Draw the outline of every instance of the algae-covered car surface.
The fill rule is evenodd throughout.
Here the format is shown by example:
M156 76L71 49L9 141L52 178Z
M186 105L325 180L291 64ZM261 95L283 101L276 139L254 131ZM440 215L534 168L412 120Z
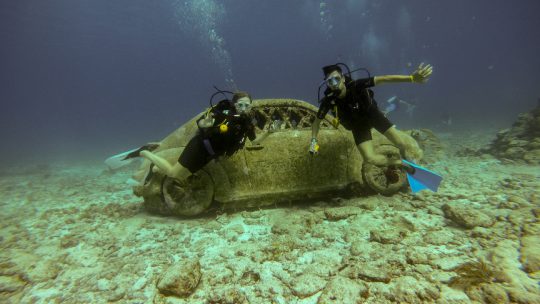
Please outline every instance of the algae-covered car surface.
M312 156L308 152L311 135L311 125L316 115L318 108L306 102L288 99L253 100L252 113L258 135L278 120L278 129L267 137L260 145L251 146L249 142L232 156L220 158L212 161L186 181L180 181L152 171L149 162L145 160L134 177L140 181L140 185L134 187L134 193L144 198L145 207L151 211L166 214L190 216L198 214L208 209L212 203L219 204L220 208L235 209L268 205L280 202L320 198L343 193L361 193L370 188L384 194L392 194L404 186L405 176L402 171L392 168L382 168L364 164L350 132L340 126L336 128L331 124L332 117L328 116L322 121L318 139L321 148L318 155ZM172 163L176 162L183 149L198 130L195 122L201 115L197 115L161 141L159 147L153 151ZM399 151L382 135L373 130L374 149L392 158L399 158Z

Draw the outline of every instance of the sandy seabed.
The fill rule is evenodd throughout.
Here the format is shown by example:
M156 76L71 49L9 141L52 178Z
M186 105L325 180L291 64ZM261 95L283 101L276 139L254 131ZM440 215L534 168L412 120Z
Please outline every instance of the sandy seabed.
M500 161L488 155L457 157L455 152L463 148L476 148L490 137L479 134L448 134L442 137L444 157L428 165L430 169L444 175L444 180L438 193L422 192L416 195L402 193L389 197L376 195L351 199L338 198L307 204L207 215L193 220L153 215L144 210L141 199L134 196L127 182L132 172L127 168L114 173L106 171L103 165L68 166L59 164L12 168L0 174L0 229L0 303L403 303L540 303L540 167Z

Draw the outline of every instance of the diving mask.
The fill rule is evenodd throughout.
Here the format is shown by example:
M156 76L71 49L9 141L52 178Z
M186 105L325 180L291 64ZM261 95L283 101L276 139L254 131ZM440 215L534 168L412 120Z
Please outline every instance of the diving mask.
M341 77L339 76L330 76L332 77L328 77L326 80L327 85L332 88L337 88L339 85L341 81Z
M246 112L251 108L251 104L248 102L238 101L240 102L235 103L235 106L237 113L242 113Z

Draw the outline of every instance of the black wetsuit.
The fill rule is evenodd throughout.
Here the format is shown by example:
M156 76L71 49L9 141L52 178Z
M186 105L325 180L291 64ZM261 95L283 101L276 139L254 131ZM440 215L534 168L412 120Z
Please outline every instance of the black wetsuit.
M319 119L323 119L330 109L336 117L336 110L339 121L346 129L352 131L356 144L358 144L372 139L371 132L372 127L383 133L393 126L393 125L378 108L376 101L373 98L373 91L368 88L375 86L373 77L354 80L346 77L346 94L345 98L341 99L334 95L335 93L328 89L325 91L325 95L321 102L317 116Z
M222 101L214 108L212 112L214 116L214 124L211 128L200 129L194 137L189 142L177 161L193 173L198 171L213 159L223 155L231 155L244 146L246 136L252 141L256 138L255 129L250 116L246 115L237 115L233 105L226 101ZM219 133L219 126L226 119L228 130L224 133ZM203 118L203 115L197 122Z

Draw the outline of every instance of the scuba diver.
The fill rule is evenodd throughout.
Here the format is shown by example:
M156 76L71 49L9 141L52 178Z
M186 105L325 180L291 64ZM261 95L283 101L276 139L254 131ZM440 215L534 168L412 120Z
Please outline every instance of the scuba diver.
M416 105L401 99L396 96L392 96L385 102L387 103L386 107L382 111L385 116L386 116L390 113L395 111L401 109L403 104L406 108L405 111L411 118L416 107Z
M256 139L255 128L250 113L252 100L251 96L245 92L217 91L210 100L211 105L203 116L197 120L199 130L195 136L190 140L176 162L172 165L166 160L148 150L144 150L140 152L140 156L146 158L156 167L152 168L168 176L182 181L198 171L213 159L226 155L231 155L244 146L246 137L250 139L251 145L257 145L269 135L273 130L274 126L270 125L269 129ZM211 101L216 94L223 94L226 93L233 93L232 100L224 99L214 106Z
M340 123L348 130L352 131L355 142L362 156L367 162L377 166L394 165L401 165L403 162L389 164L386 156L375 153L372 141L371 129L374 128L388 138L392 143L398 147L403 158L414 160L421 157L422 153L415 140L406 134L398 130L379 109L376 102L373 98L374 94L370 88L380 84L405 82L410 83L426 83L433 70L433 66L422 64L410 75L387 75L371 77L368 71L368 78L364 78L353 80L349 69L343 62L332 65L322 67L327 88L324 92L317 115L312 125L312 136L309 151L312 155L317 154L319 149L317 138L321 121L331 109L334 116L333 124L336 128ZM341 65L347 69L347 73L343 72Z

